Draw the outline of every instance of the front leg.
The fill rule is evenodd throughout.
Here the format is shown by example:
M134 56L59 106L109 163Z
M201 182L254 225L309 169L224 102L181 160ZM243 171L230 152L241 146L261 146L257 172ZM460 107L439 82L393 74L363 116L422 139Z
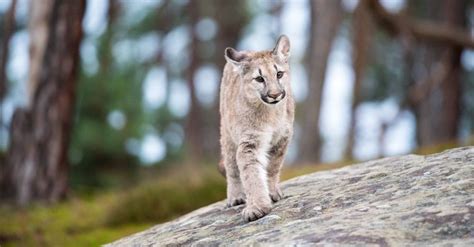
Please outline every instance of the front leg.
M277 202L284 196L279 187L280 172L285 156L290 137L282 137L275 145L271 147L269 154L270 154L270 160L269 164L267 168L268 174L269 194L273 202Z
M268 151L267 148L269 140L260 140L256 136L243 140L239 145L237 149L237 164L239 169L243 187L247 200L247 204L242 213L244 220L249 221L257 220L270 212L272 206L268 188L266 169L265 169L268 161L266 155Z

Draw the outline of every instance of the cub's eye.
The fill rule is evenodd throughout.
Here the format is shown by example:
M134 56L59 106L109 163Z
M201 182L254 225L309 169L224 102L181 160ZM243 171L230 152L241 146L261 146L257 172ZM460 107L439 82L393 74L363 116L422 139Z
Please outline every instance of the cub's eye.
M284 73L285 72L279 71L277 73L277 78L280 79L281 79Z
M264 82L264 78L261 76L259 76L255 78L256 81L262 83Z

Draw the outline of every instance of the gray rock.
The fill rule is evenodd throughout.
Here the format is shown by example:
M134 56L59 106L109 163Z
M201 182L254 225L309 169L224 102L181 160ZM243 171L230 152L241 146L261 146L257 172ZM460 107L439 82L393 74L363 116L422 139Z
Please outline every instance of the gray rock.
M272 212L267 216L255 222L245 223L240 214L243 207L225 209L225 202L218 202L190 213L173 221L158 225L150 229L116 241L107 246L245 246L249 245L304 246L323 245L394 246L474 246L474 147L463 147L428 156L411 155L387 158L367 162L336 170L320 172L295 178L283 183L284 199L275 204Z

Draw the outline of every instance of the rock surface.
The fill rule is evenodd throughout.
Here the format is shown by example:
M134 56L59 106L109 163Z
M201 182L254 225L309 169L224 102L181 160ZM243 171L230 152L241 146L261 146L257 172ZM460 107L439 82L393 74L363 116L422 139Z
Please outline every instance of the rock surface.
M240 213L243 206L225 209L225 202L218 202L190 213L176 220L155 226L150 229L111 243L110 246L179 246L183 245L202 246L210 246L275 245L279 246L298 245L313 245L408 246L474 246L474 147L463 147L428 156L411 155L387 158L367 162L336 170L315 173L295 178L283 183L284 199L276 203L271 213L262 219L249 223L244 223Z

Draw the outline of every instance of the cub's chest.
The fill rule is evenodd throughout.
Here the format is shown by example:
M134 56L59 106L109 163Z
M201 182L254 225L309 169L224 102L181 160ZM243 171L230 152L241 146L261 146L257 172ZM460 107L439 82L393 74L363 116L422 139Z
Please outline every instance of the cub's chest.
M291 131L288 125L286 124L282 124L276 128L275 128L272 133L270 144L272 146L278 145L278 144L281 140L289 137L290 135L290 131Z

